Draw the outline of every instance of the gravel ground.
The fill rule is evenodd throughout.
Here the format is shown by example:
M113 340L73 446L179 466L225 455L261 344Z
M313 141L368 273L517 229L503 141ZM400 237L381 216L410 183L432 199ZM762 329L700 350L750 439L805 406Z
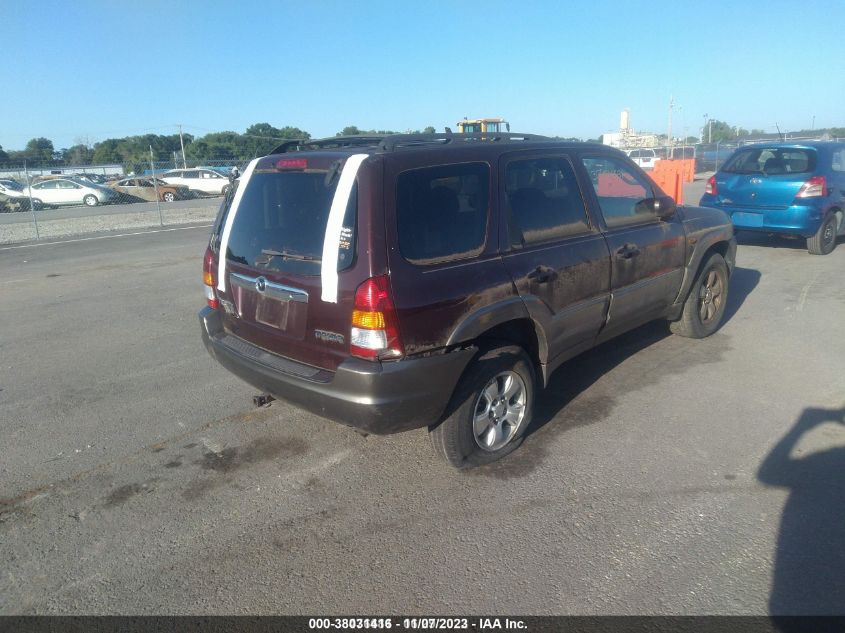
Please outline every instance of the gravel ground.
M112 208L105 214L55 219L45 219L45 212L39 212L38 226L40 239L66 237L101 232L164 226L172 226L212 221L216 215L219 205L219 199L188 208L170 208L162 207L162 222L160 222L158 211L147 211L115 213ZM0 224L0 244L9 244L36 240L35 226L31 221L27 222L21 222Z

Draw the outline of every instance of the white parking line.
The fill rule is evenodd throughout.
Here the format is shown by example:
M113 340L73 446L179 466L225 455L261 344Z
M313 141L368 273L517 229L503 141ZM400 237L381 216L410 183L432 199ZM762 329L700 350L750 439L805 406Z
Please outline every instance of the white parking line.
M99 236L58 241L48 242L43 242L21 245L4 247L0 247L0 251L52 245L97 240L148 234L205 228L211 227L212 224L170 228L119 234Z

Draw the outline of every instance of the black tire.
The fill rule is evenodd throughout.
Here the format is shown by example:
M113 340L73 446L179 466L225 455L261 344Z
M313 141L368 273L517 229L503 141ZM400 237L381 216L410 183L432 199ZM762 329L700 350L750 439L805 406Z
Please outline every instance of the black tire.
M40 210L44 208L44 204L43 203L40 199L34 198L32 200L32 205L35 211L36 210Z
M453 467L460 469L472 468L496 461L514 451L523 441L525 431L531 423L534 405L535 379L533 365L524 350L517 346L502 346L483 353L475 359L459 383L447 410L447 417L438 425L430 429L430 438L435 452ZM491 407L486 388L491 387L494 383L500 386L500 395L506 394L509 385L514 385L516 389L513 395ZM500 448L482 448L481 443L496 432L494 428L506 429L498 437L505 442ZM484 439L476 438L475 419L489 415L489 433L483 434ZM521 409L521 416L511 422L506 420L507 415L514 414ZM492 420L503 412L507 413L497 425ZM479 407L487 407L483 413ZM518 389L524 389L522 396Z
M92 194L89 194L83 197L83 202L86 206L93 207L98 205L99 201L96 196Z
M712 334L720 327L727 305L729 285L728 267L724 259L719 253L713 253L706 260L700 269L685 301L681 317L676 321L670 322L670 329L675 334L691 338L704 338Z
M837 216L831 213L824 221L815 235L807 239L807 248L809 253L815 255L826 255L830 253L834 250L836 244L837 222Z
M173 202L175 199L175 194L172 192L165 192L162 197L163 201L168 202Z

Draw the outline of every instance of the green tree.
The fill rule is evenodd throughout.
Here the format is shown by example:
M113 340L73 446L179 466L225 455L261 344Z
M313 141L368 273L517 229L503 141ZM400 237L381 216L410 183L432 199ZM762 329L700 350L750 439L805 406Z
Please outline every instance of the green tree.
M432 134L436 133L436 129L432 126L426 126L428 127L424 128L423 133L430 134Z
M24 151L24 155L27 160L33 161L48 162L53 160L54 147L52 141L44 137L32 138L28 143Z
M62 158L65 164L73 166L78 165L87 165L91 164L93 156L93 150L84 144L77 144L61 150Z
M735 140L737 137L747 135L749 131L740 127L732 127L726 122L714 119L708 122L702 129L703 136L702 137L705 141L714 143Z

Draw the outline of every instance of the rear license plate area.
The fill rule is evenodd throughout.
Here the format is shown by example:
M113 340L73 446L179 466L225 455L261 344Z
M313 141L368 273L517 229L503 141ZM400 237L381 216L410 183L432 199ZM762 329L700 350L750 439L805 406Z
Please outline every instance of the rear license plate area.
M735 224L747 227L762 227L764 218L762 214L741 212L736 212L732 214L732 219Z

